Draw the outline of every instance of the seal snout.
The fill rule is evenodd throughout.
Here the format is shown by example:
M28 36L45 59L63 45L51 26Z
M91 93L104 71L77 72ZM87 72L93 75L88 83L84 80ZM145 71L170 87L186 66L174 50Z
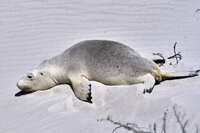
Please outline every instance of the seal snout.
M17 87L21 90L24 91L28 91L32 88L28 87L28 84L27 86L23 80L19 80L17 83Z
M17 83L17 87L20 89L23 88L22 81L20 79Z
M22 79L21 81L20 79L17 83L17 87L22 90L24 87Z

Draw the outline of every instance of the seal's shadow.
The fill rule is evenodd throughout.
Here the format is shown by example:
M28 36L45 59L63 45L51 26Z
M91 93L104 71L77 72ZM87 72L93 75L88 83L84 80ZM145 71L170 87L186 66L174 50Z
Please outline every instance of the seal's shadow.
M28 92L20 91L16 93L15 96L17 97L25 95L32 93L34 92Z

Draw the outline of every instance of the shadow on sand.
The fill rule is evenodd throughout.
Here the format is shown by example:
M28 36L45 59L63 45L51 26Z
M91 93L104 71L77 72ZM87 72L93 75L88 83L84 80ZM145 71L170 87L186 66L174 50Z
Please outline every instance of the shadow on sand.
M32 93L34 92L28 92L20 91L16 93L15 96L17 97L25 95Z

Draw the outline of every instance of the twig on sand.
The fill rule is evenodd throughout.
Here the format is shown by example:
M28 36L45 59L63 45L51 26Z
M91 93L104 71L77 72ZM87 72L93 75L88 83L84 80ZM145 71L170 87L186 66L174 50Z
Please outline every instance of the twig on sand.
M153 128L153 133L157 133L157 125L154 121Z
M142 127L139 127L137 124L133 123L125 123L125 124L118 122L113 121L109 116L105 119L101 119L100 121L108 121L117 126L113 129L112 133L115 133L119 128L123 128L129 131L132 131L134 133L150 133L152 132L147 130L145 131L146 130Z
M196 124L196 129L195 133L199 133L199 129L197 125Z
M182 114L182 113L177 111L177 108L175 104L173 107L174 115L177 121L177 122L179 125L182 131L182 133L187 133L186 128L189 122L189 120L184 120L184 116L186 116Z
M199 12L200 12L200 9L196 9L195 13L196 11L196 13Z
M182 58L181 52L177 52L176 49L177 43L176 41L173 47L173 50L174 54L173 55L166 58L160 53L153 53L153 55L156 55L160 57L162 59L154 59L153 61L157 64L159 64L159 66L163 66L166 62L167 59L170 60L175 58L176 60L176 66ZM170 65L172 65L172 62L170 62Z
M162 118L162 126L159 128L155 122L153 124L153 130L151 127L151 123L150 126L148 128L142 127L135 123L123 123L112 120L109 115L106 119L102 119L98 121L107 121L111 123L116 126L112 131L112 133L115 133L118 129L122 128L128 131L130 131L134 133L169 133L167 129L168 129L167 126L168 111L165 111ZM187 119L185 119L185 114L181 112L178 111L177 106L178 105L174 105L173 108L173 113L175 117L175 119L177 123L180 127L181 131L181 133L190 133L188 132L187 132L186 128L189 124L189 120ZM195 126L195 132L193 133L199 133L199 129L198 126Z
M165 64L166 60L162 54L160 53L153 53L153 55L157 55L157 56L161 57L161 59L157 59L153 60L157 65L158 63L160 67L161 66Z
M162 121L163 120L162 126L161 133L167 133L166 129L167 115L167 111L165 112L164 113Z
M175 58L176 59L176 63L177 65L182 58L182 56L180 52L177 53L176 50L177 43L176 41L173 48L174 53L175 54L171 56L166 59L171 59Z

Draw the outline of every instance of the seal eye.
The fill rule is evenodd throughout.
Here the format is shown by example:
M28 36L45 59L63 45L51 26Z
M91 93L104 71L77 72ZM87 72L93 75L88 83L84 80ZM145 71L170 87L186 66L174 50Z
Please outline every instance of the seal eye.
M26 76L30 79L33 77L30 75Z
M45 74L41 72L40 71L40 75L44 76L43 75Z

